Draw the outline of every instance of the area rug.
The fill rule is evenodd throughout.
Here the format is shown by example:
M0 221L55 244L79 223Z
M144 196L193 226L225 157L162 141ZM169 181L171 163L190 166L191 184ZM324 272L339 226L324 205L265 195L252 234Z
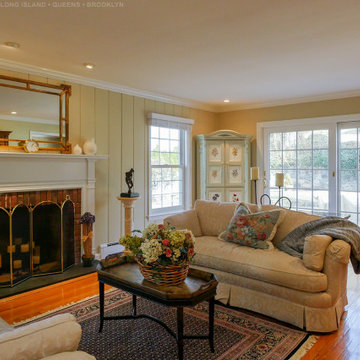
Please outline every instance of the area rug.
M300 359L312 345L316 342L316 338L302 331L273 322L248 313L228 308L221 305L215 305L215 353L211 353L207 340L185 340L184 353L184 360L271 360ZM98 334L99 320L99 310L98 297L96 296L40 317L40 319L62 313L69 312L75 315L82 327L83 333L79 349L93 355L99 360L118 360L122 359L141 360L168 360L177 359L177 348L175 340L160 326L151 320L146 319L111 321L105 321L102 334ZM207 334L208 328L208 313L207 303L203 302L192 308L184 308L184 334ZM105 315L110 316L125 314L130 314L132 305L131 300L132 296L118 289L105 294ZM176 331L176 314L175 309L156 304L138 297L138 314L145 313L158 317Z

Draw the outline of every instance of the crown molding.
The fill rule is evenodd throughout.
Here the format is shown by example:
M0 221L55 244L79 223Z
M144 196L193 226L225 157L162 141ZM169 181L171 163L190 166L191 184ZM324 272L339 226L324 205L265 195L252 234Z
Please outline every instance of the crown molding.
M360 96L360 90L355 90L329 93L318 95L291 98L260 102L255 102L243 104L239 103L229 104L224 105L208 104L192 100L168 96L154 92L136 89L118 84L94 79L83 76L58 71L42 67L22 63L0 58L0 68L12 71L16 71L30 74L83 85L125 94L163 102L217 113L221 113L244 110L288 105L320 101L333 100L346 98Z
M54 79L93 87L129 95L177 105L190 107L202 110L214 112L215 110L214 106L200 102L181 98L173 97L153 92L133 88L114 83L94 79L79 75L72 74L46 68L13 61L1 58L0 59L0 68L7 70L28 73L32 75L41 76Z
M275 100L271 101L263 102L256 102L245 104L239 104L221 105L214 108L215 112L221 113L251 109L254 109L270 107L290 105L303 103L307 103L320 101L333 100L360 96L360 89L356 90L337 92L329 93L318 95L309 96L303 97L296 97L292 98Z

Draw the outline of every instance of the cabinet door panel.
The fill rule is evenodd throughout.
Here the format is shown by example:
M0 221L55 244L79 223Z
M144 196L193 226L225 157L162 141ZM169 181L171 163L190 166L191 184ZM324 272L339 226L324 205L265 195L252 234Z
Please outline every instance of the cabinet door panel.
M225 201L238 203L245 200L244 197L244 189L242 188L229 188L227 189L226 190L226 199Z
M226 145L226 151L225 149L226 154L225 159L226 163L231 164L242 164L243 160L244 145L243 142L239 141L228 141Z
M226 168L226 186L232 186L234 187L243 185L244 181L243 167L240 165L227 165Z
M220 188L219 189L213 188L215 189L207 189L206 194L206 198L207 200L211 200L217 202L222 202L226 201L224 189Z
M224 143L219 141L209 141L206 148L207 148L207 159L208 163L216 163L220 164L224 162Z
M224 185L224 166L220 165L216 166L212 165L209 165L207 169L208 174L207 175L207 185L210 186L215 186L219 187Z

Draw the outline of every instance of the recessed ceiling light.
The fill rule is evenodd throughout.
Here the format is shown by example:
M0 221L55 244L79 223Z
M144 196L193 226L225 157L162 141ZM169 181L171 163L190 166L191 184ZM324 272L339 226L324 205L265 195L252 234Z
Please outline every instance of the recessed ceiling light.
M96 66L94 64L90 63L86 63L82 64L88 69L90 69L90 70L94 68Z
M224 99L224 103L229 103L231 101L228 99Z
M15 48L15 49L20 47L20 44L15 42L4 42L4 45L8 47Z
M16 115L18 113L15 111L11 111L12 116L13 115Z

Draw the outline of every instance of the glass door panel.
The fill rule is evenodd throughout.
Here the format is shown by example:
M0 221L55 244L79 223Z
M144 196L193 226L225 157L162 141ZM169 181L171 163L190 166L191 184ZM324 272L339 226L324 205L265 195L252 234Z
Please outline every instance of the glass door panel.
M344 124L339 126L339 138L338 161L339 177L338 200L340 216L350 216L350 221L358 224L359 222L359 181L359 158L360 136L360 123L351 124Z
M269 156L270 184L270 196L273 204L279 197L279 190L275 185L275 173L284 173L284 187L281 194L288 197L292 201L292 209L326 216L329 212L329 129L320 129L318 130L303 130L283 132L271 132L269 135Z

